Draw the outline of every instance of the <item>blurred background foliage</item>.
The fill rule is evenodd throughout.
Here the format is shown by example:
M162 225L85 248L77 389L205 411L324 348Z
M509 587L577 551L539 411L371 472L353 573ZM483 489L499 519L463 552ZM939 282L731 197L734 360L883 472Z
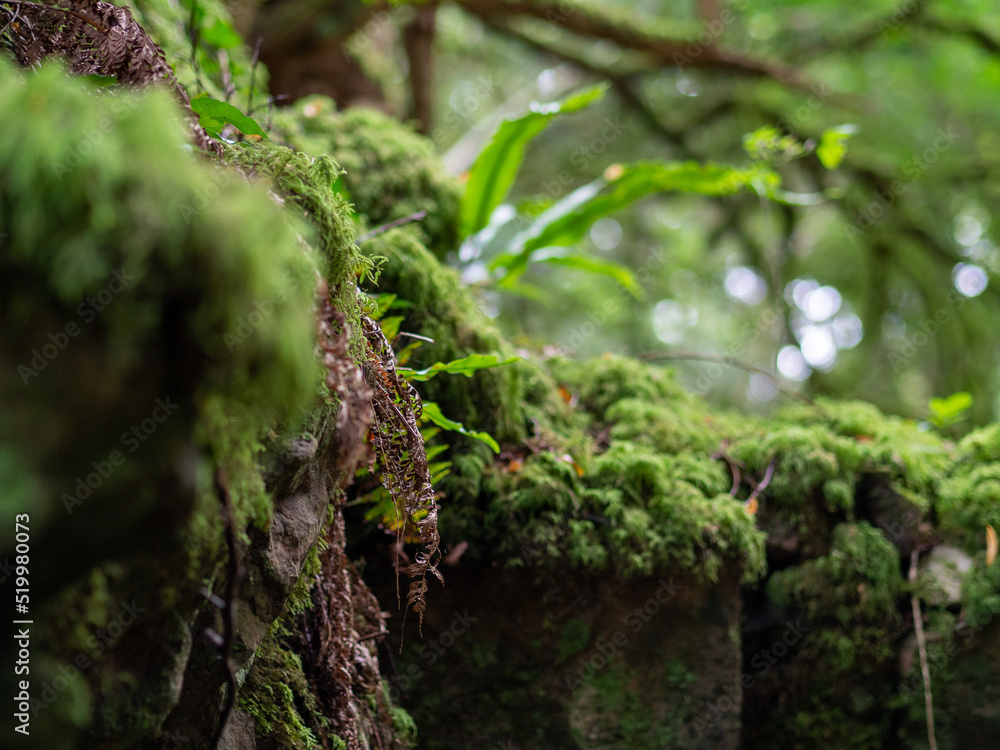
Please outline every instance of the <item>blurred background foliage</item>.
M811 197L804 205L785 205L746 191L723 198L671 193L654 194L594 223L576 249L581 255L630 267L641 288L633 295L612 277L548 263L528 266L519 289L504 289L487 249L444 249L445 256L478 291L481 307L523 347L584 356L611 351L631 354L699 352L735 356L776 375L805 393L864 398L891 412L925 420L931 399L963 390L973 395L972 421L979 424L997 417L998 251L992 213L1000 196L1000 18L991 0L759 0L656 1L483 0L391 5L353 0L246 0L233 8L237 29L268 65L272 100L280 105L316 92L331 96L341 108L365 106L381 109L429 136L449 171L462 181L504 117L522 116L532 101L552 102L606 81L609 91L597 104L556 120L532 142L500 216L533 215L619 164L641 160L687 160L746 165L743 135L769 125L806 147L803 158L771 161L787 190ZM706 362L676 362L682 381L720 403L767 411L782 396L769 378ZM843 161L832 171L823 168L822 134L847 123L854 126Z

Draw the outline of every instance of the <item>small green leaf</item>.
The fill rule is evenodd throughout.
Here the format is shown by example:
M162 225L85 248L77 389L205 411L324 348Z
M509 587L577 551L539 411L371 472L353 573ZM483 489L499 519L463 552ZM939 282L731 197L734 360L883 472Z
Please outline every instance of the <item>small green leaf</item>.
M859 132L860 128L853 124L846 124L825 131L816 150L817 157L826 169L833 169L840 165L847 152L847 140L853 135Z
M443 429L456 432L481 441L488 445L495 453L499 453L500 449L499 445L494 438L485 432L479 432L467 430L462 424L449 419L442 414L438 405L433 402L423 402L423 418L427 419Z
M772 126L765 126L743 136L743 148L752 159L774 163L783 163L801 156L805 151L803 145L795 137L788 135L782 135L778 129Z
M199 123L210 132L218 132L224 124L230 124L246 135L257 135L267 140L267 135L253 119L245 115L233 105L202 95L191 100L191 107L194 112L199 115Z
M501 361L497 355L472 354L464 358L446 363L438 362L426 369L417 371L406 368L397 368L401 375L410 381L426 381L441 373L459 374L470 377L479 370L505 365L517 361L519 357L513 356Z
M932 398L929 403L930 413L929 420L938 428L948 427L967 418L966 412L971 408L973 401L971 394L964 392L957 392L945 398Z
M523 161L525 148L530 141L543 131L554 117L584 109L600 99L608 88L608 84L601 84L561 101L547 104L533 104L529 113L518 118L502 122L492 140L479 155L470 172L460 209L459 220L460 237L464 238L481 230L486 226L493 211L505 198Z

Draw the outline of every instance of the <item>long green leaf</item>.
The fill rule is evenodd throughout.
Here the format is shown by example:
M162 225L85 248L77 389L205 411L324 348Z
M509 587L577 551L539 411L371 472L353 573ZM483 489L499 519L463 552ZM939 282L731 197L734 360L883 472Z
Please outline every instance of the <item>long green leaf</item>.
M777 185L777 175L761 165L742 170L725 165L690 162L639 162L617 168L609 174L579 188L554 204L535 219L512 243L511 251L496 258L491 265L492 269L505 268L509 276L516 276L523 272L533 253L541 248L555 246L571 246L582 239L595 221L653 193L672 191L694 193L711 196L731 195L755 184L772 191Z
M508 364L519 360L515 355L501 361L497 355L472 354L464 358L445 363L439 362L423 370L413 370L401 367L397 368L398 372L408 380L417 381L426 381L441 373L460 374L470 378L476 371Z
M671 191L696 193L711 196L733 195L748 185L753 177L749 172L724 165L706 164L691 161L678 163L641 162L625 166L614 180L599 178L598 185L600 189L593 197L576 206L572 194L538 217L531 236L526 239L524 250L531 251L550 246L569 246L582 239L596 220L621 209L650 194ZM572 210L564 213L560 204L564 201L572 206Z
M634 297L639 298L642 293L642 289L630 269L620 264L598 258L590 257L583 255L567 255L563 256L551 256L544 259L546 263L578 269L612 278L631 293Z
M530 141L545 129L551 120L558 115L579 111L603 97L608 84L601 84L559 102L544 104L533 104L529 113L518 118L502 122L492 140L479 155L470 172L465 194L462 201L459 218L460 238L464 238L477 232L486 226L493 211L505 198L523 161L525 148Z
M467 430L462 424L449 419L443 415L438 405L433 402L423 402L423 417L429 420L439 427L443 429L456 432L481 441L488 445L495 453L500 453L500 446L492 436L485 432L479 432Z
M200 96L191 100L191 107L194 112L199 115L200 125L210 132L218 132L224 124L231 124L245 135L257 135L267 140L267 135L253 119L243 114L239 109L232 105L206 96Z

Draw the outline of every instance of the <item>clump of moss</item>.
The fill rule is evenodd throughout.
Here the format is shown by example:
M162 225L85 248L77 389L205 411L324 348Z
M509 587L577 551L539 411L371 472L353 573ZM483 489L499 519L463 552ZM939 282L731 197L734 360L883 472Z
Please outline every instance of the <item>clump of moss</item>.
M971 433L959 444L955 462L949 473L940 483L938 489L940 498L937 508L940 515L941 528L970 551L982 550L986 525L990 525L996 530L1000 530L1000 503L996 502L1000 494L1000 430L996 424Z
M320 747L315 730L327 723L304 675L301 661L295 653L283 647L280 641L281 627L272 629L258 648L251 668L237 699L237 706L254 718L258 736L272 746L290 750L313 750Z
M768 583L768 595L780 608L797 607L811 620L832 617L844 625L859 618L880 619L896 614L896 601L902 590L899 554L882 532L863 521L857 524L840 524L833 530L831 554L804 563L798 567L773 573Z
M301 100L288 110L277 113L274 120L275 136L296 148L314 156L331 155L345 169L343 180L357 211L373 227L401 219L423 210L427 214L419 223L424 239L439 258L457 249L456 218L460 192L456 181L446 175L434 152L432 142L379 111L356 107L338 114L331 99L317 96Z
M360 361L366 357L359 319L359 305L356 281L369 277L377 278L376 264L372 259L358 252L350 208L342 195L333 189L341 174L340 166L328 156L314 157L280 146L263 142L255 144L235 144L225 148L224 161L249 175L269 178L277 194L293 202L310 223L312 230L318 233L316 243L320 251L322 276L329 282L334 307L345 315L350 333L352 354ZM303 282L315 281L315 274Z

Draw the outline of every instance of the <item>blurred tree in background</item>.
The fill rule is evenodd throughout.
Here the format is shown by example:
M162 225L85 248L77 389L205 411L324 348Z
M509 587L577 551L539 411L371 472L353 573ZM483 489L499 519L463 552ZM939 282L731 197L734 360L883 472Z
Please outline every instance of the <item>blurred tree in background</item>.
M630 267L642 289L633 296L612 278L549 264L533 264L515 288L500 287L488 253L454 249L447 256L480 291L481 305L516 341L586 355L597 353L701 352L736 356L812 393L865 398L890 411L922 419L930 398L964 390L974 395L974 421L995 418L998 251L990 215L1000 195L1000 18L989 0L844 2L830 0L578 2L555 0L474 0L437 4L385 4L343 0L273 0L236 8L238 28L270 68L270 93L280 105L316 92L334 97L340 107L373 106L408 121L431 138L454 175L464 175L504 117L523 113L530 102L556 100L587 85L608 81L610 93L597 105L558 121L531 143L506 213L536 214L620 162L656 159L746 163L743 135L770 125L812 153L784 163L781 151L765 155L800 199L782 204L747 193L719 199L662 192L593 223L581 252ZM684 382L720 402L765 409L780 393L768 378L693 360L677 364ZM823 133L841 126L850 137L843 163L830 172L822 164L839 158L839 139Z

